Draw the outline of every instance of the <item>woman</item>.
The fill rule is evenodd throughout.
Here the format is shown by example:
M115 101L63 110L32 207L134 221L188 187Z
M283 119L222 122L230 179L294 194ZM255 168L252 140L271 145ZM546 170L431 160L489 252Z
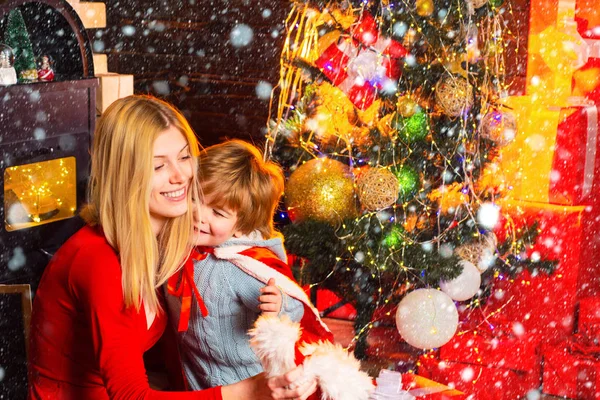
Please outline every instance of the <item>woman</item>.
M159 392L149 389L142 354L155 343L164 331L167 321L157 290L179 267L188 254L192 230L191 199L194 194L198 144L191 129L181 114L162 101L146 96L131 96L111 104L97 124L92 150L92 165L89 192L89 204L83 213L87 225L70 238L58 251L44 273L35 297L32 319L29 374L30 385L29 394L32 399L248 399L292 398L304 399L315 390L316 382L303 383L295 390L285 389L302 374L299 368L286 375L269 379L259 375L233 385L196 392Z

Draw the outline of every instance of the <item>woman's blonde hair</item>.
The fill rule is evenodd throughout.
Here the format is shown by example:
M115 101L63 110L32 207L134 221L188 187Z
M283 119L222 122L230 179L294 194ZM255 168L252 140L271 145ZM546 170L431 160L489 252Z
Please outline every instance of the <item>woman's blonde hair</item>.
M214 206L226 206L237 212L237 221L236 228L246 235L258 229L265 239L275 236L276 232L273 225L273 216L284 189L284 178L280 167L272 162L264 161L261 153L255 146L240 140L231 140L223 143L205 148L200 152L198 178L202 195L211 197Z
M190 149L192 168L196 171L199 146L193 131L183 116L172 105L150 96L133 95L119 100L110 105L98 121L94 136L91 155L91 173L88 191L88 204L82 212L83 217L90 225L100 225L108 242L118 253L121 265L124 300L126 306L134 305L139 311L142 301L150 310L157 311L161 309L156 293L156 288L162 285L182 264L189 253L193 223L192 211L192 198L197 193L195 171L188 195L188 212L182 216L170 219L165 225L157 238L152 229L149 206L153 173L153 145L158 135L170 127L175 127L185 136Z

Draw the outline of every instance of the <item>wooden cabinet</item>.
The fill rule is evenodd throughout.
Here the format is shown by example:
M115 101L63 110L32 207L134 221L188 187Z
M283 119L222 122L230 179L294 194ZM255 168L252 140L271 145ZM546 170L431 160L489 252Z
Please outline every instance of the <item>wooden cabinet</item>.
M7 21L10 10L19 9L25 22L35 56L50 55L54 60L55 81L49 82L38 82L0 87L0 285L31 285L34 293L42 273L52 254L81 224L75 215L84 202L89 172L89 150L96 119L95 94L98 79L94 78L91 46L83 25L69 4L60 0L25 1L21 0L8 0L0 3L0 43L5 43ZM4 376L0 381L0 398L25 399L27 392L25 329L22 302L13 296L0 299L0 358Z

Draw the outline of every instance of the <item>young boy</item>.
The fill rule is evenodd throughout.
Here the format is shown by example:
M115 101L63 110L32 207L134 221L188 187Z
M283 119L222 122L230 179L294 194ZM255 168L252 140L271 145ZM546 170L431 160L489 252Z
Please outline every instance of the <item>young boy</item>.
M182 271L168 281L167 300L170 318L178 331L178 338L185 376L191 389L198 390L237 382L262 372L262 366L250 347L247 332L261 313L277 316L284 314L303 326L303 341L332 340L331 334L301 288L296 284L286 263L286 256L281 237L274 229L272 218L284 188L284 180L281 170L276 164L263 161L260 151L246 142L233 140L203 149L199 161L199 175L201 194L195 226L195 252Z

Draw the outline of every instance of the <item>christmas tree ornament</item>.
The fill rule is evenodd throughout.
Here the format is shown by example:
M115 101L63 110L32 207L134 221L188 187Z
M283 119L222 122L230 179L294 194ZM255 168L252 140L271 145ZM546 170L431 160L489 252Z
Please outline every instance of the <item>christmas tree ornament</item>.
M332 45L338 42L341 35L341 31L337 30L333 30L335 31L328 32L323 35L318 39L317 46L317 50L320 55L325 51Z
M393 171L397 178L399 183L399 196L400 200L405 201L412 199L418 190L420 186L420 180L419 173L411 166L407 164L404 164Z
M314 132L321 142L328 143L336 141L340 139L349 144L360 144L366 137L371 127L376 125L380 105L380 101L376 100L370 107L364 110L357 109L346 95L338 88L325 82L320 85L318 95L318 104L311 118L305 119L304 124L306 130Z
M431 15L433 13L434 9L434 5L433 0L416 0L416 10L418 15L423 17L427 17Z
M461 274L457 277L451 280L445 281L439 281L440 289L452 299L456 301L464 301L473 297L479 290L481 283L481 277L480 272L474 264L466 260L462 260L458 263L462 268Z
M17 83L17 75L15 70L13 66L14 64L14 53L12 49L8 46L0 43L0 85L11 85Z
M423 141L429 133L429 128L428 115L423 109L418 110L412 115L408 117L404 117L399 113L396 114L393 120L393 124L398 133L399 137L409 142Z
M481 127L481 136L496 143L500 146L505 146L514 140L517 130L517 121L514 115L508 112L502 112L498 110L492 110L486 114L482 119L480 127Z
M393 249L401 244L404 232L404 230L401 225L395 224L391 228L389 233L387 233L384 238L384 242L386 246Z
M476 266L479 272L482 273L492 266L496 260L496 255L497 237L493 232L489 232L479 238L480 240L472 243L468 243L460 246L455 250L456 255L462 259Z
M474 9L478 9L482 7L488 3L488 0L469 0L470 2L470 3Z
M473 88L464 77L452 75L440 79L436 85L435 90L435 96L436 102L445 114L451 117L458 117L468 112L473 105L474 101Z
M421 109L420 108L416 101L409 96L406 95L399 98L397 102L397 113L406 118L411 116Z
M6 42L8 46L12 47L15 59L14 63L14 67L21 81L26 82L32 82L37 80L37 71L35 63L35 57L33 51L32 46L25 22L19 9L14 9L9 12L5 35Z
M396 326L403 339L411 346L422 349L430 349L439 347L447 343L454 335L458 326L458 312L453 300L447 294L435 289L417 289L407 294L399 304L396 313Z
M399 183L397 178L389 169L381 167L375 167L368 169L360 174L357 182L358 190L358 195L360 202L367 210L374 211L380 210L389 207L395 203L398 197L399 187Z
M38 75L38 80L44 82L54 81L54 71L52 67L53 61L51 57L47 55L41 55L39 62L39 66L37 71Z
M406 32L404 36L402 44L405 48L410 49L414 47L419 40L420 40L421 36L416 29L410 28L406 31Z
M289 215L293 223L309 219L334 223L346 218L351 218L357 216L357 209L352 175L349 167L337 161L325 158L311 160L298 167L290 176L286 186L285 197Z
M407 54L407 50L397 41L384 37L379 34L376 21L370 13L363 12L359 21L353 26L351 38L345 37L330 45L314 63L330 81L344 92L356 107L362 110L369 108L376 98L378 92L397 80L401 73L401 59Z

